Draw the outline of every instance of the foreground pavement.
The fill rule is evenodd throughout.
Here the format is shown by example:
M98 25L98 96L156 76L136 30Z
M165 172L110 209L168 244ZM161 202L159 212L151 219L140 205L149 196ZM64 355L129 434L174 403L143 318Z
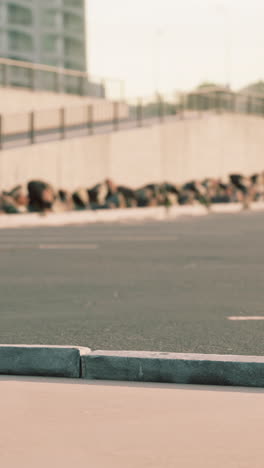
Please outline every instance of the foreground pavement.
M81 382L77 380L22 378L0 376L0 411L1 415L0 438L0 452L1 466L8 468L44 468L48 466L70 468L74 466L100 468L173 468L177 466L184 468L263 468L264 392L260 389L205 387L191 386L102 382Z
M176 221L132 224L115 224L3 230L0 237L0 342L7 344L40 344L89 346L93 349L162 351L184 353L264 355L263 338L264 326L263 315L264 253L263 245L264 217L262 213L243 212L232 215L212 215L200 218L183 218Z

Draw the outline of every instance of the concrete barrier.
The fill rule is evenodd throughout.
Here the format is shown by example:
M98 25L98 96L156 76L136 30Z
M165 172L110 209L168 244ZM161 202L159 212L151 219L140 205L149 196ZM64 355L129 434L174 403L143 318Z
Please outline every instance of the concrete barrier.
M131 208L123 209L104 210L92 211L82 211L58 213L51 213L46 215L33 213L29 214L7 215L8 214L0 215L0 228L11 228L30 227L53 226L76 225L95 223L107 223L133 221L144 221L148 220L161 221L172 220L184 216L204 216L208 214L233 214L243 211L244 209L241 203L229 203L225 204L216 204L211 206L209 210L204 205L184 206L173 206L168 209L164 207ZM264 211L264 202L251 203L250 211L259 212Z
M92 351L88 348L76 347L29 345L0 345L0 375L14 375L73 378L82 378L88 380L101 380L151 382L187 384L237 386L254 387L264 387L264 357L258 356L246 356L187 354L135 351Z
M0 228L38 227L45 226L53 226L76 225L94 223L101 222L99 223L130 221L138 221L153 220L160 221L176 219L182 216L204 216L210 213L221 213L225 214L239 212L243 210L242 204L238 203L232 203L228 204L219 204L211 206L210 211L204 205L186 206L174 206L168 209L164 207L130 208L124 209L89 211L82 211L58 213L52 213L44 215L33 213L29 214L9 215L0 215ZM264 211L264 203L253 203L251 209L254 211Z
M162 353L148 352L124 351L97 351L81 355L82 367L82 377L85 379L108 380L127 381L171 383L184 384L197 384L253 387L264 387L264 357L250 356L236 356Z
M3 345L0 348L0 374L11 375L44 376L42 377L57 377L80 378L80 355L81 349L73 347L33 346L19 345L21 346ZM90 351L86 348L86 354Z
M33 213L29 214L9 215L0 215L0 228L30 227L49 226L77 225L81 224L101 222L100 223L130 221L158 220L175 219L181 216L202 216L207 214L208 210L203 205L198 205L196 206L179 206L171 207L169 210L163 207L134 208L90 211L82 211L59 213L53 213L42 215Z
M263 211L264 209L264 202L255 202L251 204L250 209L250 210L255 211Z
M241 212L244 209L242 204L240 203L228 203L224 204L220 203L222 204L215 204L210 206L209 212L217 214L217 213L221 214L225 214Z

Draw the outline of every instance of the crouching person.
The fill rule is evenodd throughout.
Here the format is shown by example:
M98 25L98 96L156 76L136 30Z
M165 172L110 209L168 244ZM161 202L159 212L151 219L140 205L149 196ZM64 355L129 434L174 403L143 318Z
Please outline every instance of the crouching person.
M54 203L53 204L52 211L56 213L68 212L71 211L75 210L75 204L73 200L73 195L68 191L60 189L56 194L56 199Z
M42 213L51 212L56 198L55 193L52 186L42 181L32 181L28 183L29 201L29 211L34 212L40 212Z
M73 193L72 198L75 211L76 210L86 210L90 208L90 199L89 195L88 190L84 189L85 188L80 188L79 190Z
M13 214L18 214L27 212L28 210L29 199L23 186L18 186L9 192L3 192L0 196L0 213Z

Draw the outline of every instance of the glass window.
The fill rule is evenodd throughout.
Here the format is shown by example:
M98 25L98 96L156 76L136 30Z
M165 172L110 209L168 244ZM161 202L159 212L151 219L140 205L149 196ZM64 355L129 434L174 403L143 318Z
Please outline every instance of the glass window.
M53 9L48 9L46 10L42 10L41 13L41 25L45 27L58 27L60 24L60 17L58 11L57 11Z
M82 32L83 30L83 22L81 17L70 13L65 13L64 16L64 28L67 32L67 30L77 32Z
M76 60L72 60L68 59L70 60L65 60L64 64L64 68L74 70L79 70L84 71L85 69L84 63L85 62Z
M47 35L42 37L42 50L45 52L58 52L59 40L58 36L52 35Z
M84 0L64 0L64 5L67 7L74 8L76 8L81 9L79 8L84 8Z
M65 56L66 55L76 55L76 56L85 54L84 53L84 48L82 42L75 39L65 38L64 43Z
M33 41L32 36L29 35L25 33L16 31L9 31L8 34L8 46L10 50L19 51L26 53L34 51L33 50Z
M13 4L9 4L8 7L8 22L11 24L25 25L28 26L32 25L33 21L33 17L31 9Z
M9 54L8 57L10 59L18 61L21 61L22 58L20 54L20 56L12 55L14 54ZM24 60L28 62L33 63L32 59L31 61L25 54L25 58ZM17 70L17 67L16 68Z
M54 66L56 67L60 66L60 62L59 58L55 56L55 57L48 56L48 57L43 56L41 62L42 63L46 65Z

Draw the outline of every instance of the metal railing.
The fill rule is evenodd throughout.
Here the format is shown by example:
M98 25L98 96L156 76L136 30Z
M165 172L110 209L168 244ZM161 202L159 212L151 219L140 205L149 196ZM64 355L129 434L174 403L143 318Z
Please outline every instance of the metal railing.
M84 72L31 63L22 61L0 58L0 86L7 87L15 87L24 88L32 90L36 90L49 91L59 93L64 93L103 98L122 100L125 94L124 83L122 80L106 78L95 78Z
M197 119L210 115L222 113L234 113L254 115L260 117L264 117L264 96L241 94L220 90L216 90L208 92L178 93L168 96L157 95L151 98L140 99L128 102L122 101L110 101L96 100L91 104L66 108L50 109L17 114L6 114L0 115L0 149L63 139L97 134L142 127L165 122L178 120Z
M264 116L264 95L251 93L236 93L230 90L223 88L210 88L195 91L184 96L183 97L183 103L186 108L206 111L207 110L213 110L217 112L230 112L259 115Z

